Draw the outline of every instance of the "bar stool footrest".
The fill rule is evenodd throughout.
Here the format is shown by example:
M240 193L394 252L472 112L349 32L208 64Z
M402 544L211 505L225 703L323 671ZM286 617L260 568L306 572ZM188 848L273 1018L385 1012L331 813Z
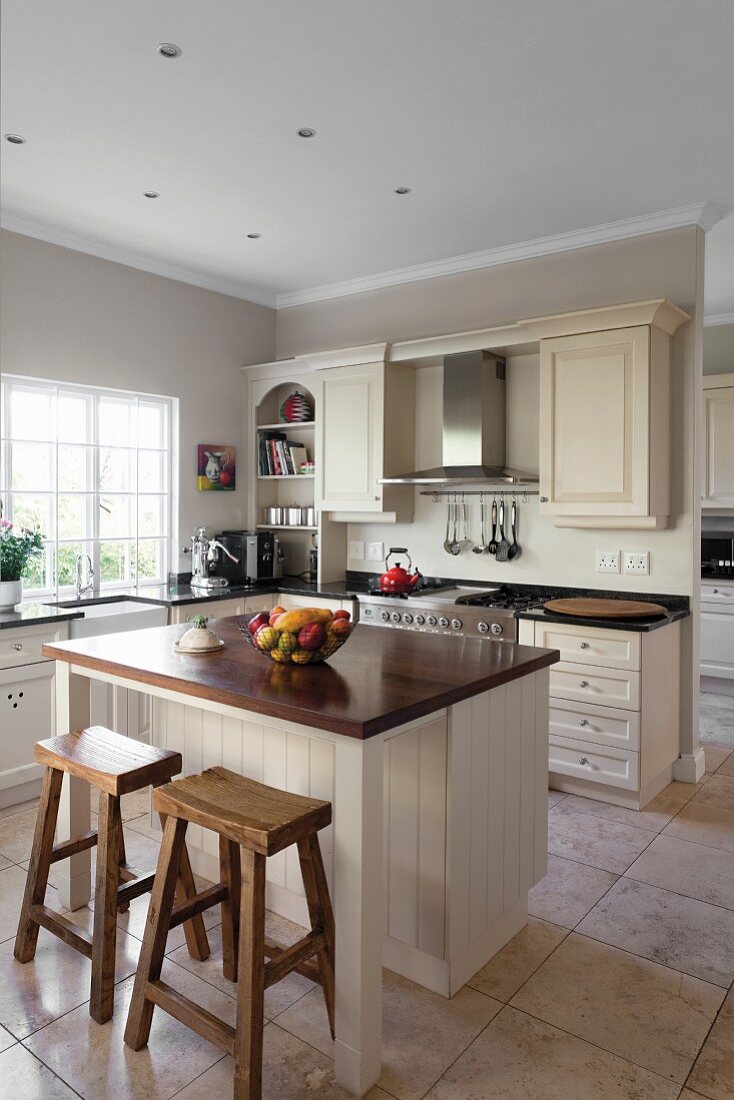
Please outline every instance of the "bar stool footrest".
M117 893L117 905L119 907L128 903L132 900L151 890L155 876L155 871L139 873L139 877L134 878L118 886Z
M235 1029L161 980L147 980L145 987L145 998L212 1043L227 1054L234 1055Z
M94 846L98 843L98 834L97 830L91 830L74 839L68 840L53 846L50 860L51 864L55 863L62 859L69 857L84 851Z
M227 896L227 887L220 882L195 895L186 902L174 907L172 911L169 926L169 930L178 926L214 906L221 903Z
M318 954L327 947L327 942L324 933L320 931L311 931L304 937L284 948L270 941L266 943L265 954L271 956L271 961L265 965L264 984L266 989L283 979L287 974L295 970L303 974L303 967L313 956ZM311 979L320 983L320 975L317 967L313 963L315 976Z
M53 934L88 958L92 959L93 940L91 935L73 924L60 914L42 904L33 904L30 909L29 918L47 931Z

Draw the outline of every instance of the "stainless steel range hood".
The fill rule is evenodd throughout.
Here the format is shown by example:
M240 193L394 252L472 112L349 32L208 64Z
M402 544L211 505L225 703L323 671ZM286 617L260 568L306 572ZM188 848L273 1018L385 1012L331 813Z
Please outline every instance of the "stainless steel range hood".
M474 483L504 485L537 484L537 475L507 468L505 464L506 450L506 399L505 360L485 351L477 351L448 356L444 360L443 397L443 466L380 479L382 484L418 484L437 485Z

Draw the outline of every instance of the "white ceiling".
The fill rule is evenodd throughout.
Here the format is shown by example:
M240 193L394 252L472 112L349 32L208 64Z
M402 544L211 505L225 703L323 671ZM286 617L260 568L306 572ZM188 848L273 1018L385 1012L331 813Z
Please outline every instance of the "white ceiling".
M3 7L3 132L20 132L28 143L3 147L5 224L36 234L270 302L275 296L709 201L724 215L734 212L734 143L732 136L734 5L730 0L211 0L9 0ZM732 217L710 233L707 314L734 313L734 222ZM183 57L169 62L155 52L161 40L181 45ZM294 132L306 124L317 136L305 141ZM147 188L161 192L157 201L142 197ZM407 197L393 193L400 184L413 188Z

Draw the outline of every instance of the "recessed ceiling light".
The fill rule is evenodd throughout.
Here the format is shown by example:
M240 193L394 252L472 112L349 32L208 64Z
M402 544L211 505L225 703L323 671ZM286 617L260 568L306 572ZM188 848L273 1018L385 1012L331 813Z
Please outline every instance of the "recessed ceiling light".
M303 138L310 138L316 135L316 131L309 127L302 127L297 130L297 135Z
M12 133L4 134L6 140L11 143L19 145L25 143L26 139L20 135Z
M150 199L156 199L159 197L159 193L155 191L146 191L143 196Z
M411 188L403 186L395 189L395 193L399 195L405 195L411 193Z
M256 232L251 232L253 233L248 233L247 236L250 239L259 239L261 236L261 234Z
M163 42L165 43L159 43L157 47L157 52L162 56L169 59L174 59L180 57L182 54L182 49L178 46L176 44Z

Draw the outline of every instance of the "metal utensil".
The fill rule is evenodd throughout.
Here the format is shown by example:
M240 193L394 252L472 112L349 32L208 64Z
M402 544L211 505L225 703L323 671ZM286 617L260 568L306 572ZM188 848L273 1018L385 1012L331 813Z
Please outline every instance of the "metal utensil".
M460 513L458 500L454 500L454 514L453 537L451 545L451 554L454 556L460 555L462 548L462 543L459 537L459 527Z
M484 554L488 549L486 542L486 507L484 498L480 497L480 545L475 545L471 551L475 554Z
M488 552L493 555L496 555L498 547L497 514L497 503L496 498L492 500L491 520L492 524L491 531L491 540L487 548Z
M520 547L517 541L517 517L518 507L514 496L511 504L510 521L510 533L511 539L507 554L508 560L514 559L520 552Z
M450 554L451 552L451 545L452 541L451 534L452 504L451 499L447 499L447 511L446 532L443 546L445 551Z
M496 553L497 560L504 562L508 560L508 553L510 544L506 537L504 530L505 510L504 498L500 500L499 515L499 541Z
M468 532L468 519L466 502L462 494L461 505L461 524L462 528L461 535L459 542L460 549L462 549L470 543Z

